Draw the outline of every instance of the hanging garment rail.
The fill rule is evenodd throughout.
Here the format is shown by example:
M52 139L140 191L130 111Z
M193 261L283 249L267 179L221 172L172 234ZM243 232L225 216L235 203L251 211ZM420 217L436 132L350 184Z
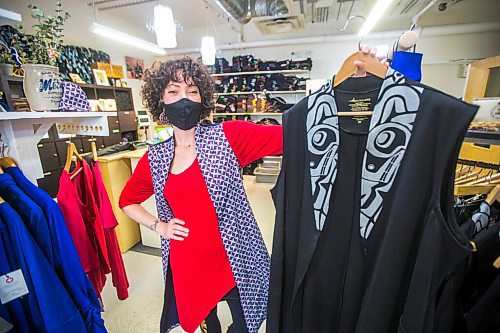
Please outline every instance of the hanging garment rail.
M458 164L471 166L481 168L488 169L496 171L500 171L500 164L488 163L478 161L474 161L470 160L459 159L457 163Z

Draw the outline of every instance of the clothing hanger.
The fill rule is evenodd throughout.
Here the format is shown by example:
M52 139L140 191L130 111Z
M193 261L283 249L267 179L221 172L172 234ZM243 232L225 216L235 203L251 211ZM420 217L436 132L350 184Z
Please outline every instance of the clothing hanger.
M348 57L343 63L339 71L335 76L333 80L333 87L336 87L347 79L351 77L356 74L359 70L357 66L355 65L355 61L360 61L364 63L364 68L366 73L369 73L383 79L385 78L387 71L387 67L383 64L371 54L366 54L361 51L360 42L359 41L358 45L359 50ZM359 112L338 112L338 116L368 116L374 113L371 111L363 111Z
M500 202L500 185L496 185L489 193L485 201L487 203L491 206L494 202Z
M466 174L460 177L455 180L455 185L462 185L466 183L475 177L478 178L479 175L482 171L482 169L478 169L474 171Z
M66 164L65 162L64 171L69 172L71 166L72 160L73 155L77 157L79 160L83 160L83 157L79 154L77 149L74 143L69 141L68 145L67 152ZM70 178L71 180L79 173L84 169L81 166Z
M336 87L350 77L352 77L358 71L358 67L353 63L356 61L360 61L364 63L366 72L381 78L385 78L387 71L387 67L383 64L371 54L364 54L363 52L359 51L350 55L343 63L339 71L334 78L334 87Z
M97 150L96 145L94 141L91 142L91 146L92 160L95 162L99 161L98 160Z
M5 157L0 157L0 167L2 168L17 167L18 165L18 163L12 158L8 156L3 156Z
M4 203L6 201L4 199L0 197L0 204ZM4 172L1 166L0 168L0 174L3 174Z
M488 175L466 184L464 185L480 185L497 184L499 181L500 183L500 173L493 174L491 173Z

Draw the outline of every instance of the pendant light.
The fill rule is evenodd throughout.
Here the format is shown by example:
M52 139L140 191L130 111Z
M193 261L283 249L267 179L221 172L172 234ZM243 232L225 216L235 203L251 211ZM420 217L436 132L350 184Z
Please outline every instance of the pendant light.
M157 43L160 47L167 48L173 48L177 47L176 34L176 26L173 15L172 9L168 6L158 4L154 8L154 27L157 39Z
M203 37L202 38L201 45L202 63L206 65L214 65L215 63L216 48L215 44L215 40L213 36L205 36Z
M201 42L201 49L200 49L202 57L202 63L205 65L214 65L215 63L216 48L215 43L215 38L212 36L208 35L208 6L206 6L206 36L203 36Z

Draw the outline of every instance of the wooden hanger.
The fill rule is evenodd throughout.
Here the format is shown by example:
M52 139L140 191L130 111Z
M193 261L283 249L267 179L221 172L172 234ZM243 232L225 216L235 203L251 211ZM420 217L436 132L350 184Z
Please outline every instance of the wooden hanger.
M12 158L8 156L3 156L5 157L0 157L0 167L2 168L17 167L18 165L16 161Z
M474 171L466 174L456 179L455 182L456 185L464 184L471 180L471 179L475 178L477 179L482 171L482 169L478 169Z
M359 61L363 62L365 67L365 71L371 74L381 78L385 78L387 71L387 67L371 54L366 54L360 51L358 51L350 55L343 63L339 71L334 78L334 87L336 87L350 77L352 77L358 71L358 67L354 63L355 61Z
M496 185L490 192L485 200L485 202L489 204L490 206L495 202L500 202L500 185Z
M387 71L387 67L371 54L366 54L360 51L358 51L350 55L343 63L338 73L335 75L334 80L333 87L336 87L347 79L351 77L357 73L358 69L359 68L355 65L355 61L359 61L363 62L365 67L365 71L380 78L385 78ZM338 116L366 116L374 114L372 111L363 111L361 112L338 112Z
M500 173L498 173L491 175L491 174L477 179L471 182L464 184L467 185L480 185L497 184L500 180Z
M5 201L1 196L0 199L0 204L4 203ZM0 167L0 174L3 174L4 172L2 167Z
M91 143L91 147L92 159L95 163L96 162L98 161L98 157L97 152L96 144L93 140Z
M77 148L73 142L68 143L66 162L64 168L65 172L69 172L71 166L72 160L73 155L77 157L79 160L83 160L83 158L78 152ZM81 167L73 174L71 175L70 179L72 179L79 173L84 169Z

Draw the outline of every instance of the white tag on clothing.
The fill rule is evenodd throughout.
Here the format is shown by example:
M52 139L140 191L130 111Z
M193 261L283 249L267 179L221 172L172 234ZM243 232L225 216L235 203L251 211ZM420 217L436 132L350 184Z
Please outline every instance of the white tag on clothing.
M3 305L13 300L25 295L29 293L22 271L20 270L21 269L14 271L0 277L0 300Z

